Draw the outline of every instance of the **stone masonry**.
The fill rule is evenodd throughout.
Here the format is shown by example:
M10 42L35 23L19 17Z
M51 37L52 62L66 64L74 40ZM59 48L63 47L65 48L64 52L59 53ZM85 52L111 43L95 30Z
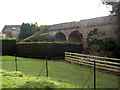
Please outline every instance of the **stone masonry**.
M49 27L49 35L54 37L58 36L60 37L57 37L58 38L64 37L64 40L62 41L75 41L73 40L80 42L82 42L84 44L84 48L85 47L89 46L87 44L88 40L90 37L91 36L95 34L96 34L100 37L104 35L113 35L114 31L116 30L118 26L117 25L117 20L116 16L107 16L105 17L100 17L91 19L81 20L77 22L71 22L58 24L52 25ZM81 38L81 41L76 40L77 38ZM58 40L59 41L61 39L58 39ZM61 37L60 36L61 35Z

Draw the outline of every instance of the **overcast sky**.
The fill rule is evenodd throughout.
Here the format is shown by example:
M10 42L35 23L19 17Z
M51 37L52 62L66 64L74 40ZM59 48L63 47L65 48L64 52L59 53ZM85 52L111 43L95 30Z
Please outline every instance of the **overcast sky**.
M110 14L109 12L110 8L102 4L101 0L0 0L0 32L4 26L5 25L21 25L23 22L28 23L33 23L33 25L36 21L38 24L39 25L49 25L61 23L67 22L78 21L84 19L94 18L97 17L106 16Z
M100 1L107 2L119 2L120 0L102 0Z

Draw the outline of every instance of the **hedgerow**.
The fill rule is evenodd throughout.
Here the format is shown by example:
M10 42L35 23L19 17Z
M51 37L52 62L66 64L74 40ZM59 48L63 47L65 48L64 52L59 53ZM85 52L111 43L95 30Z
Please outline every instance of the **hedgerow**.
M0 41L2 44L1 43L2 47L2 49L1 50L3 51L1 51L3 56L4 55L11 55L15 54L16 48L16 39L12 38L7 38L9 39L0 39Z
M65 56L65 52L75 52L82 53L83 51L83 45L78 43L61 42L60 42L23 42L25 43L21 43L17 44L17 54L18 56L29 57L35 57L42 58L49 57L47 58L51 57L49 58L56 57L63 57Z

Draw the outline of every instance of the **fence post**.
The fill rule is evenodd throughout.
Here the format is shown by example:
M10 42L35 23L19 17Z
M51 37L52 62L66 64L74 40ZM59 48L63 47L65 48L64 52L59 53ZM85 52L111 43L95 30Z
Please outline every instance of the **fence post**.
M96 89L96 63L94 59L94 90Z
M90 56L87 56L88 60L87 58L88 62L88 65L91 65L89 64L90 60L89 62Z
M46 75L48 78L48 67L47 56L46 59Z
M104 60L104 65L106 65L106 56Z
M17 58L15 53L15 58L16 68L16 72L17 70Z

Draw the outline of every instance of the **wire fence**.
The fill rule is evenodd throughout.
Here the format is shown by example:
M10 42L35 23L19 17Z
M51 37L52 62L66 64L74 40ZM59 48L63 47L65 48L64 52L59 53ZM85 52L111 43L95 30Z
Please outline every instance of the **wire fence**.
M25 74L35 76L37 79L41 77L41 76L48 77L53 77L54 79L54 75L58 75L58 77L61 77L65 72L62 72L58 70L63 69L62 66L62 65L57 66L59 65L57 64L56 66L56 63L57 63L61 62L58 60L58 62L56 62L57 61L47 59L47 56L46 59L43 60L39 59L31 59L29 58L28 60L24 59L21 59L15 56L14 60L10 61L2 61L8 64L6 65L9 65L8 68L6 67L8 69L11 71L16 71L14 70L24 72ZM90 83L92 82L92 86L94 86L94 75L93 75L94 73L93 68L89 68L89 70L86 75L86 78L84 80L80 80L80 82L81 90L85 87L88 87L88 89L91 85ZM71 68L67 68L66 66L66 73L68 76L69 74L67 74L68 71L70 72L71 70ZM54 66L54 70L52 72L52 70ZM56 70L55 69L55 68L60 68ZM62 61L66 63L68 62L64 61ZM64 80L64 77L60 78L62 79L63 78ZM81 77L82 73L80 76L78 75L80 77ZM56 73L60 72L59 73L59 74ZM3 66L5 67L5 65ZM80 65L79 67L81 67Z
M40 61L42 60L35 60L37 59L31 60L27 59L29 60L17 59L17 56L16 59L13 61L2 61L9 64L7 64L8 66L8 68L6 67L7 70L12 71L17 71L26 72L27 76L28 75L36 76L37 78L38 79L40 75L45 76L49 77L48 76L48 66L46 65L49 65L45 63L47 63L47 59L45 60ZM33 64L36 64L37 68L39 69L37 70L36 70L37 71L32 73L32 69L33 70L35 71L34 67L32 67L32 63ZM39 72L40 70L40 73L37 72ZM46 71L45 69L46 67ZM34 66L36 65L33 65Z

